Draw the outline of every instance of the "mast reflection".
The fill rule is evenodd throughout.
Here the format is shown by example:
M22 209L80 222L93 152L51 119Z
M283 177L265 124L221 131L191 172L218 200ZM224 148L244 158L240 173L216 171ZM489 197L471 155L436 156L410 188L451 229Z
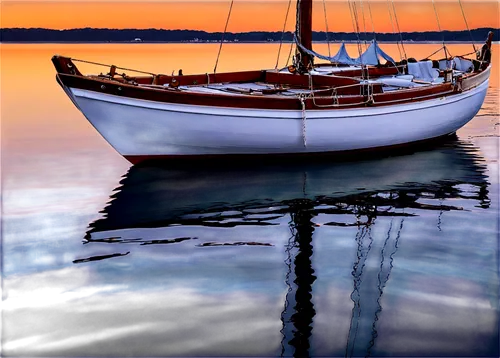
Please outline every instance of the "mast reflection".
M478 207L488 208L490 202L484 164L476 149L469 143L453 140L438 147L408 155L353 162L335 163L324 161L312 163L248 163L230 166L209 164L195 167L157 163L131 167L102 212L104 217L90 224L85 237L85 243L135 243L143 245L176 244L196 239L188 236L165 239L148 237L149 229L183 226L226 227L280 225L279 219L288 218L291 234L285 248L287 257L285 283L287 287L281 318L282 327L281 356L307 357L311 355L311 340L316 312L313 302L314 284L317 278L313 265L313 237L318 225L314 220L318 217L326 218L322 226L357 228L355 260L352 264L352 308L349 331L345 332L345 356L371 356L376 343L384 290L389 282L406 222L425 211L436 212L436 224L439 229L442 212L463 210L459 205L451 205L449 199L463 199L476 201ZM390 218L390 223L380 250L373 252L374 228L378 218ZM272 246L267 241L253 241L192 243L200 247L227 245ZM378 264L376 269L367 267L367 260L377 254Z
M309 349L309 339L312 329L312 323L315 312L311 299L312 285L317 277L313 276L314 271L311 266L311 258L313 249L312 242L313 230L312 220L313 214L307 210L308 206L307 203L300 203L297 207L291 206L291 214L297 235L296 240L298 247L298 252L295 258L295 283L297 287L295 295L296 304L294 313L291 318L296 330L294 338L288 343L295 348L295 355L300 356L306 356Z

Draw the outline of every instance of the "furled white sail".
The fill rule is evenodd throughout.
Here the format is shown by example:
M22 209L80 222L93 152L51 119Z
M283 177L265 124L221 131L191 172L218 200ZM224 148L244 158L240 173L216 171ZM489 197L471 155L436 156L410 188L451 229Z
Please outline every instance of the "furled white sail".
M354 60L355 64L364 65L378 65L381 59L385 60L392 63L396 63L395 62L392 57L391 57L382 50L376 41L377 40L372 40L371 44L361 56Z
M345 43L342 43L336 55L332 57L320 54L312 50L307 49L302 45L300 43L295 34L294 36L295 41L298 47L299 46L301 50L311 56L321 59L329 61L333 63L337 63L349 65L376 65L380 64L380 60L382 59L392 63L395 63L394 59L387 54L381 49L376 40L372 40L371 44L361 56L357 58L353 58L349 56L345 47Z
M356 60L350 57L345 47L345 43L343 41L342 43L337 53L337 54L330 58L330 61L334 63L349 64L349 65L356 64Z

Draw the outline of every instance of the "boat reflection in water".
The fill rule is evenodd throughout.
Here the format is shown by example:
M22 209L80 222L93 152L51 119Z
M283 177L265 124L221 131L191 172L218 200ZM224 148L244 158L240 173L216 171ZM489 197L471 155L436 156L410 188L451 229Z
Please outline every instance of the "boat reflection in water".
M442 199L460 197L460 189L455 188L459 184L470 184L481 188L476 198L482 205L487 205L485 168L480 162L480 158L471 145L452 140L440 147L407 155L363 161L334 163L323 160L308 164L302 162L278 164L271 162L229 163L219 162L202 165L188 161L185 165L154 162L143 165L132 166L113 195L109 204L104 210L104 218L92 223L87 238L91 241L115 240L119 229L167 227L171 225L197 225L227 227L242 225L270 225L270 219L303 210L312 212L314 216L321 213L369 215L374 218L381 215L399 215L388 207L451 210L457 208L420 204L418 199L423 195ZM127 240L150 243L144 239L133 238L134 233L127 231ZM107 233L113 230L112 238L107 237Z
M436 319L446 321L452 314L447 302L429 303L429 297L463 300L463 310L470 298L495 302L495 289L490 287L491 278L484 279L482 293L446 292L439 291L440 282L473 281L475 273L468 269L467 259L492 261L484 264L494 271L495 259L479 257L484 254L469 247L484 245L474 229L473 211L489 208L488 187L481 158L472 145L454 139L437 147L407 155L354 162L272 163L209 164L201 166L154 163L131 167L102 213L104 217L90 224L85 240L85 244L102 243L127 244L127 252L91 257L76 262L98 260L128 254L135 245L190 245L210 256L216 252L202 247L232 246L243 255L254 247L272 247L283 252L283 289L281 320L281 344L276 343L276 351L266 355L297 356L324 355L333 356L440 355L489 355L499 342L493 328L483 328L497 323L496 316L485 322L483 313L468 318L477 328L436 328ZM234 230L242 227L253 228L285 225L291 233L285 237L273 235L265 236ZM396 269L400 270L394 281L393 290L383 296ZM340 287L349 292L342 300L331 292ZM244 258L232 256L226 259L244 263ZM444 290L454 290L449 284ZM439 313L442 307L449 311ZM450 324L461 324L452 320Z

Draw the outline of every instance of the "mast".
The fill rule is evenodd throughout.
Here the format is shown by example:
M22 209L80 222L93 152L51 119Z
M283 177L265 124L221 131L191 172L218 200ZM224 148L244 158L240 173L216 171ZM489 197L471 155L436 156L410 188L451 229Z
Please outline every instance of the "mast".
M313 0L297 0L297 16L296 31L298 38L299 43L308 50L312 50L312 6ZM298 46L298 50L300 54L299 69L303 70L307 70L311 66L313 62L313 58L299 47Z

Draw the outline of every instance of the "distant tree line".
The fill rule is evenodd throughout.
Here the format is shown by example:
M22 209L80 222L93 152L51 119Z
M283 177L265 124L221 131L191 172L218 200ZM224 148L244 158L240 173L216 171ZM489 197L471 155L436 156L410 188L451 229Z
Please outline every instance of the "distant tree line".
M0 32L0 42L132 42L137 39L143 42L209 42L220 41L222 37L222 32L210 32L190 30L138 29L100 29L88 28L60 30L37 28L2 28ZM401 34L404 41L453 41L462 42L471 41L471 37L476 42L483 42L486 38L488 31L494 31L494 41L500 40L500 29L485 28L471 30L471 34L467 31L421 32L406 32ZM327 37L326 32L313 32L313 41L320 41L344 41L371 40L375 36L378 41L400 41L400 35L391 33L361 33L329 32ZM224 39L231 42L263 42L280 41L283 37L283 41L290 41L294 38L291 32L275 32L253 31L240 33L225 33Z

